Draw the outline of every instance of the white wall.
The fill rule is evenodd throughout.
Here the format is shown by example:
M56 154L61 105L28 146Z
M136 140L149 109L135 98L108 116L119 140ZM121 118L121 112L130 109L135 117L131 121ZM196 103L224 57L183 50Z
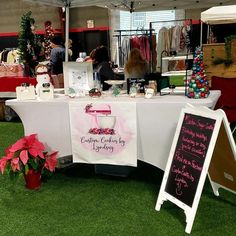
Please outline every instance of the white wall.
M20 24L22 15L30 11L32 12L32 16L36 22L36 30L44 30L44 22L50 20L54 29L60 29L61 27L60 15L59 14L60 8L47 6L36 4L28 3L21 0L0 0L0 33L19 32L20 28ZM70 8L70 28L87 28L87 20L94 20L95 24L95 27L108 26L109 22L108 9L96 7L87 7L83 8Z
M97 27L104 27L109 26L109 10L105 8L95 7L85 7L83 8L71 8L70 11L70 28L86 28L87 26L87 20L94 20L94 26Z
M0 33L15 32L19 32L20 28L20 23L22 15L28 12L28 11L32 11L32 16L36 22L37 30L44 30L44 21L50 20L54 29L60 29L61 25L59 13L59 8L47 6L36 4L32 4L25 2L22 0L0 0ZM70 9L70 28L87 28L87 20L94 20L95 23L95 27L104 27L109 26L109 10L104 8L94 7L87 7L83 8L74 8ZM185 14L185 18L200 19L200 12L206 9L195 9L193 10L187 10ZM181 12L182 17L183 13Z
M20 28L21 16L29 11L32 11L32 17L35 19L36 23L37 30L43 30L44 28L44 22L48 20L52 21L53 23L53 27L56 28L60 28L60 25L58 8L45 6L40 6L36 5L32 6L31 4L26 3L21 0L0 0L0 33L15 32L19 32Z

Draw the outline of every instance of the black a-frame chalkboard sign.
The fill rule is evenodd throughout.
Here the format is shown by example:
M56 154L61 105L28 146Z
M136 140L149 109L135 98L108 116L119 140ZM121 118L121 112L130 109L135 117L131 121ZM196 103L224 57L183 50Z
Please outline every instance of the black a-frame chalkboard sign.
M163 179L156 205L156 210L160 211L161 206L164 201L169 200L185 211L187 224L185 230L186 233L190 233L192 228L193 223L202 191L211 161L213 153L215 157L219 151L214 151L216 143L219 144L223 142L230 144L231 150L231 158L235 168L236 168L236 149L226 116L222 110L213 111L205 107L194 107L189 105L182 110L177 127L170 152ZM224 187L224 181L220 182L216 180L211 182L215 194L218 195L218 188L223 187L234 190L228 186ZM227 130L224 140L222 140L222 130ZM231 174L231 180L235 178L236 181L236 174ZM216 164L219 161L215 158L213 158ZM213 180L215 180L218 175L214 175ZM220 172L220 166L216 172ZM235 182L233 185L236 188Z

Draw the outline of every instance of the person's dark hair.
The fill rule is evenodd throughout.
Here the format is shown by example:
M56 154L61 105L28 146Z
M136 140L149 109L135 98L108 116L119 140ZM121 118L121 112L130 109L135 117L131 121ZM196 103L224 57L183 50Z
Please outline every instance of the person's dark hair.
M99 63L105 61L107 61L108 63L109 59L109 55L107 47L103 46L101 46L97 48L96 49L94 57L96 62Z
M49 40L56 45L63 45L63 43L64 43L62 38L59 36L54 36Z

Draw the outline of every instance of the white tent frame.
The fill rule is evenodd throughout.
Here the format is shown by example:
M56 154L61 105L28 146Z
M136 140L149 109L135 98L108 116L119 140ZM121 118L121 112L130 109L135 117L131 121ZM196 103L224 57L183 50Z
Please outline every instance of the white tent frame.
M205 23L208 25L207 34L207 40L209 37L210 25L225 24L227 24L236 23L236 5L230 5L228 6L219 6L210 8L207 10L202 12L201 15L201 25L200 40L200 44L202 48L203 27L203 23Z
M121 4L117 5L113 3L118 1L93 0L39 0L24 0L22 1L52 6L57 7L61 7L65 9L65 33L66 55L65 59L66 63L68 60L68 56L69 28L69 8L75 7L98 6L108 7L107 4L108 3L110 4L110 8L114 8L117 9L122 6L122 10L130 10L128 5L127 5L130 1L119 0ZM236 1L234 0L219 0L221 1L216 0L214 4L212 1L207 2L207 0L199 2L199 4L192 4L192 0L190 1L179 1L174 3L176 4L175 9L180 9L201 8L208 7L214 5L224 4L229 5L230 3ZM164 0L160 0L158 5L157 3L156 5L157 9L162 10L172 9L173 7L173 2ZM200 45L202 46L202 24L201 27ZM142 11L146 10L144 8L138 9L138 5L136 10L135 8L135 11ZM150 9L150 5L147 10L154 10L155 9L153 5L153 3L151 9ZM149 6L151 1L147 0L141 2L149 2L149 4ZM221 6L224 7L228 7L226 6ZM137 1L133 1L136 2L137 4Z

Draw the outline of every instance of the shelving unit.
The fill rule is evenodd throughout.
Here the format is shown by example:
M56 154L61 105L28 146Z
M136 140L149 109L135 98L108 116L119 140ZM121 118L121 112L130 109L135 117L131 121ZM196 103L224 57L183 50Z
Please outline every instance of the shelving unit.
M192 71L193 70L189 69L189 61L192 60L193 60L193 54L177 55L169 55L167 51L163 51L161 55L161 75L164 76L183 76L185 81L184 85L185 89L185 96L187 92L187 79L191 77ZM169 63L167 62L172 61L181 61L184 60L185 70L169 70L168 66L167 65L166 70L163 70L163 62Z
M165 76L186 76L186 70L182 70L178 71L174 71L162 72L162 74L160 75ZM187 76L191 75L192 70L191 72L191 70L187 70Z
M193 55L191 54L187 55L170 56L162 57L162 60L182 60L189 59L187 60L193 59Z

